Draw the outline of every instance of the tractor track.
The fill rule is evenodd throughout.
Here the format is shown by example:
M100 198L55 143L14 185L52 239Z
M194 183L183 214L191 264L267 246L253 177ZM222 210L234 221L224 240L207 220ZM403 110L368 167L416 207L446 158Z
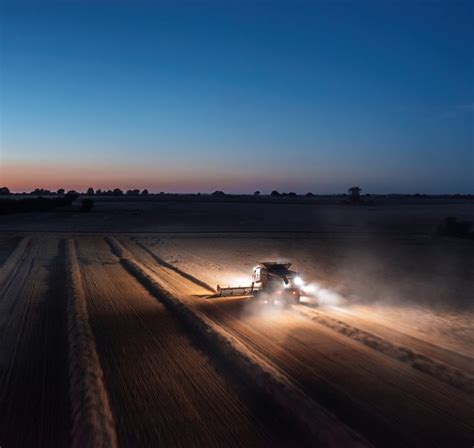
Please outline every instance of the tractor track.
M81 238L77 243L77 252L89 314L89 321L94 334L112 411L116 424L118 446L274 446L303 445L303 437L290 427L286 427L273 412L268 412L268 405L244 383L238 384L222 364L215 364L168 310L129 273L112 253L105 240Z
M425 374L398 360L393 359L319 323L285 312L283 316L255 316L248 312L248 302L230 299L204 300L198 297L207 293L198 285L179 275L177 271L158 264L159 258L151 256L148 250L132 241L123 238L123 244L138 260L149 268L169 292L187 300L188 305L201 311L238 338L298 383L308 395L320 401L348 424L361 432L376 444L384 446L448 446L469 444L474 437L474 425L470 417L474 412L474 401L471 394L466 394Z

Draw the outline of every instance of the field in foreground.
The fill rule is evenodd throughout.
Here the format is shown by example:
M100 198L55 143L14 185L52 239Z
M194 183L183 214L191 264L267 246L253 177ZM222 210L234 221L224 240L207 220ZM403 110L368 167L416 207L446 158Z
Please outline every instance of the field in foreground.
M338 425L364 444L380 446L462 446L469 444L474 434L472 419L474 412L473 388L474 361L468 350L455 349L455 343L437 344L435 340L401 326L348 307L323 305L315 308L308 303L279 310L261 308L245 299L209 299L210 291L199 280L210 282L221 273L225 263L195 250L196 241L184 250L182 239L155 244L147 239L82 237L73 241L92 331L112 415L118 445L209 446L340 446L334 435L322 438L300 431L301 417L290 398L286 407L260 382L251 378L246 370L237 371L226 353L207 341L181 318L179 313L137 273L131 272L124 260L133 260L162 290L166 297L172 297L223 331L239 343L239 350L286 382L318 411L303 420L305 425ZM4 446L64 446L71 438L71 391L69 383L68 335L65 299L68 289L66 240L54 237L38 238L1 239L7 253L0 268L2 328L1 437ZM420 358L400 357L386 349L392 345L394 349L401 346ZM370 336L383 341L384 345L370 344ZM446 375L435 369L441 365L447 371Z
M273 223L276 232L262 232L249 220L246 232L219 232L195 227L199 217L186 224L179 207L171 209L165 220L176 214L187 233L151 232L160 227L159 214L137 216L148 231L98 234L104 225L113 227L113 212L78 217L89 224L83 229L72 222L76 217L66 214L58 232L43 232L52 214L29 218L39 232L3 232L0 239L0 444L4 446L93 446L368 446L395 447L406 446L471 446L474 439L474 342L472 294L474 282L472 241L433 237L432 228L446 210L424 213L399 211L389 227L383 210L355 210L349 226L343 227L349 211L323 207L308 222L326 218L317 232L281 231L291 220L296 227L303 216L287 217ZM258 260L288 258L312 288L301 304L282 309L264 307L244 298L209 298L217 284L248 284L252 267ZM242 215L228 215L228 225ZM12 215L3 225L20 220ZM418 232L409 231L413 219Z

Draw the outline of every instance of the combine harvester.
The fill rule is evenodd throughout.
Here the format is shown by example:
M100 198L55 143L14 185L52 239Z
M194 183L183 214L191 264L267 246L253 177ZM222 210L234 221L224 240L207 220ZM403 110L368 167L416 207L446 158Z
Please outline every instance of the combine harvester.
M299 303L302 289L304 283L297 272L290 270L291 263L285 262L261 262L253 269L251 285L247 286L222 287L217 284L217 294L213 297L245 296L260 300L265 303L286 305Z

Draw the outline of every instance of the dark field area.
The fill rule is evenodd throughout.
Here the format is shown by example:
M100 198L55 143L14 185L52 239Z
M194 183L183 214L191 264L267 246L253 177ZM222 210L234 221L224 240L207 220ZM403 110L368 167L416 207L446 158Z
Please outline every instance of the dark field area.
M438 199L388 199L376 201L374 205L339 204L340 200L329 200L325 203L305 200L247 200L240 202L221 200L216 201L145 199L94 197L94 207L90 213L79 213L80 201L76 201L72 208L57 209L51 212L14 214L0 217L0 231L85 232L124 232L128 233L151 232L228 232L290 232L327 233L344 236L351 235L433 235L439 223L449 215L464 220L474 221L474 201Z

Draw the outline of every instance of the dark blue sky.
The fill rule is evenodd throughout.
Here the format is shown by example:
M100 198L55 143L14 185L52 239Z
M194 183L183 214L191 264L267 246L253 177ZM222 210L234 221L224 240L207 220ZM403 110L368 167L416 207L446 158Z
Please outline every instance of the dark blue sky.
M268 2L91 2L2 2L1 31L1 154L0 182L18 190L34 188L145 187L157 191L211 191L218 188L231 192L267 191L271 189L322 192L344 192L350 184L360 184L366 192L474 193L474 48L473 1L406 2L390 0L374 2Z

